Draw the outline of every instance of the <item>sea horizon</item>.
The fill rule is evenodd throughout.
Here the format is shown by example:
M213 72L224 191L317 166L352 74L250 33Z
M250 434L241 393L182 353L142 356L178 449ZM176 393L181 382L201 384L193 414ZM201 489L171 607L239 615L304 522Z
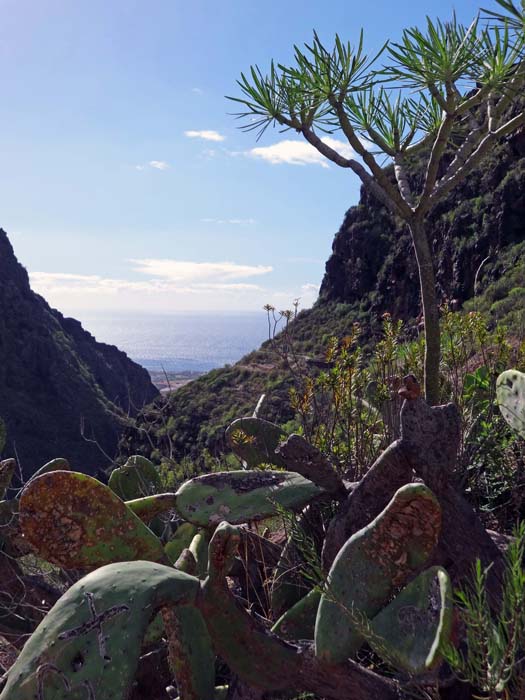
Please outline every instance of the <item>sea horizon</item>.
M77 315L84 329L91 333L99 342L115 345L132 359L150 372L189 372L202 373L236 362L245 355L259 347L269 337L265 311L180 311L155 313L122 311L85 312Z

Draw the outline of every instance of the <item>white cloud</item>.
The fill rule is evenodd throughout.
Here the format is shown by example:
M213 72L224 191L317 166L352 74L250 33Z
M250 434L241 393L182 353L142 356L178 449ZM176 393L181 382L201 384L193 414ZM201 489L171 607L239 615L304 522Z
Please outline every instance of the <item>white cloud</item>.
M202 218L201 221L205 223L225 224L240 225L252 225L256 223L256 220L252 218L232 218L228 219L206 218Z
M153 160L149 162L149 164L152 168L157 169L162 171L166 170L170 168L170 166L168 163L164 161Z
M193 87L191 90L191 92L196 93L194 94L202 95L204 91L201 89L197 87Z
M272 266L255 265L243 265L231 262L222 262L218 263L182 261L171 259L133 259L129 261L135 265L133 269L137 272L171 281L188 281L195 282L203 280L213 280L222 281L263 275L273 271Z
M211 290L235 291L260 289L257 285L236 281L267 274L273 270L272 266L255 265L244 265L231 262L216 263L183 261L168 259L141 259L128 261L133 264L132 270L149 278L141 280L130 280L115 278L108 278L97 275L88 275L69 273L32 272L30 276L33 287L41 294L52 294L56 292L78 294L114 294L125 291L147 293L170 292L198 293Z
M79 309L94 310L147 311L151 313L176 310L221 310L239 308L259 310L265 302L270 302L280 309L291 309L295 298L299 298L299 308L304 309L312 305L317 298L319 285L310 283L278 290L253 283L252 278L260 278L274 270L271 266L247 265L229 262L218 263L182 261L166 259L131 260L130 273L134 272L140 275L134 279L124 279L85 274L41 272L30 273L32 287L54 306L75 315Z
M224 141L225 137L216 131L214 130L188 130L184 132L186 137L191 138L198 138L211 141L218 142Z
M168 170L171 166L166 161L152 160L145 164L138 164L134 166L137 171L144 171L148 166L154 169L162 171Z
M286 139L270 146L253 148L245 153L248 156L262 159L272 164L280 164L284 163L294 165L304 165L315 164L325 168L329 167L329 161L322 155L310 144L306 141L302 140L296 140ZM354 152L352 148L348 143L330 137L326 137L321 140L346 158L354 157Z

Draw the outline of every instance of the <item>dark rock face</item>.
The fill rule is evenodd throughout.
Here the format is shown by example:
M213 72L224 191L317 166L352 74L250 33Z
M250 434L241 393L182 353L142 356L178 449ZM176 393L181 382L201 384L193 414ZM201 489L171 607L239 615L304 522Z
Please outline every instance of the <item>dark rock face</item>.
M478 277L483 286L491 281L490 274L500 251L525 239L525 133L519 132L510 140L499 145L464 182L436 207L427 219L427 228L434 255L438 292L442 300L462 302L473 296L476 273L483 261L488 258ZM420 309L418 276L409 232L403 223L395 218L363 187L359 204L348 210L342 225L334 240L320 292L320 303L331 301L362 304L363 311L386 312L405 319L418 316ZM421 164L414 163L414 172L421 173Z
M18 456L25 479L47 461L58 456L66 457L75 469L93 474L109 462L97 445L81 438L81 422L86 437L95 439L106 454L114 457L120 428L118 415L135 414L143 405L156 397L158 392L151 382L147 371L132 361L116 347L97 342L78 322L50 308L45 300L31 290L27 272L17 260L6 233L0 228L0 414L7 426L8 441L4 456Z

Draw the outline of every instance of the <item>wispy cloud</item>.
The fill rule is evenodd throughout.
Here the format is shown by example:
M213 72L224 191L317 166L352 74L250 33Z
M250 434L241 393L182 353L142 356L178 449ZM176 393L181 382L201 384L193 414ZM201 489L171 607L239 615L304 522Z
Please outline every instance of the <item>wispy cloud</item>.
M314 164L325 168L329 168L329 161L323 156L311 145L306 141L287 139L267 147L256 147L244 153L248 156L261 159L273 164L309 165ZM321 140L346 158L353 157L354 151L350 145L340 140L329 137L326 137Z
M196 93L194 94L202 95L204 91L201 88L197 87L193 87L192 89L191 87L191 92Z
M167 170L171 167L166 161L152 160L145 164L138 164L134 166L137 171L144 171L148 167L158 170L163 171Z
M98 303L85 301L98 299L99 306L107 298L114 299L118 305L132 305L137 302L155 308L155 302L164 308L174 300L195 297L203 298L202 304L210 303L210 308L224 296L223 303L230 303L236 293L258 294L263 291L261 287L247 280L267 274L274 269L270 266L241 264L230 262L197 262L168 259L139 259L127 261L132 265L131 271L144 275L144 279L133 280L72 273L34 272L30 274L31 284L34 289L58 306L68 306L75 302L88 306Z
M202 218L201 222L207 223L220 224L243 225L254 225L256 222L256 220L252 218L232 218L228 219L210 218Z
M197 138L217 142L221 142L225 140L226 137L214 130L188 130L184 132L186 137L191 138Z
M153 160L149 162L150 167L151 167L155 169L163 171L169 169L170 165L166 162L164 161Z
M170 259L132 259L128 261L134 265L134 271L147 275L177 282L184 281L196 282L204 280L221 282L227 280L244 278L263 275L273 271L273 266L255 265L244 265L231 262L195 262Z

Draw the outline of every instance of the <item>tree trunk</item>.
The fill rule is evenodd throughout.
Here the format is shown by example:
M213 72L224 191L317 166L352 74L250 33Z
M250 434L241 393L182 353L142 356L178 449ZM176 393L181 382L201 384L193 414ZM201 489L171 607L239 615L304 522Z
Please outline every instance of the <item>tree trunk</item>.
M426 401L431 405L439 404L440 333L439 312L436 291L436 284L431 251L422 219L415 218L408 222L415 251L418 268L424 321L425 335L424 389Z

